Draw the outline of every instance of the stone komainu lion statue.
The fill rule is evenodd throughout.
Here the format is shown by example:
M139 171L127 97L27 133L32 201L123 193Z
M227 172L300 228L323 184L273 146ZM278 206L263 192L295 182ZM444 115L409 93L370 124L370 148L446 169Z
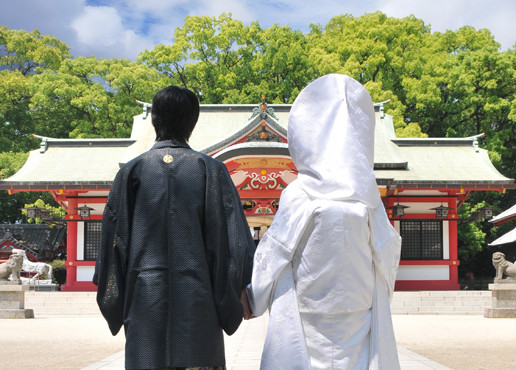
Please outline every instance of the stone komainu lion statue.
M20 281L20 272L22 268L23 262L23 256L16 254L11 254L8 261L4 263L0 264L0 281L7 281L12 274L12 281Z
M495 280L499 280L503 279L504 273L510 279L516 279L516 266L514 263L510 262L505 259L505 254L501 252L494 252L492 259L493 265L496 269L496 273Z

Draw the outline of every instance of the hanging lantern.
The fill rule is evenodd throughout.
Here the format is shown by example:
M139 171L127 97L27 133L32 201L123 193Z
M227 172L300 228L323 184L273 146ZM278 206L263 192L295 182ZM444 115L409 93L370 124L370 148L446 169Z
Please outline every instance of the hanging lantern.
M94 210L94 208L89 207L86 205L80 207L74 208L79 211L79 216L82 218L89 218L92 210Z
M401 217L405 215L404 209L409 207L404 205L400 205L398 202L397 204L390 207L388 208L392 208L393 212L393 216L397 217Z
M483 218L487 219L491 219L493 216L493 208L488 206L484 206L486 207L481 208L481 214Z
M27 211L27 218L31 219L39 218L41 214L41 209L38 207L30 207L26 208L22 208L22 209Z
M449 210L452 209L452 208L445 206L444 207L442 203L439 207L432 208L429 210L435 210L436 216L436 218L447 218L448 216Z
M40 209L40 216L39 216L42 220L47 221L51 220L52 218L49 210L45 209Z

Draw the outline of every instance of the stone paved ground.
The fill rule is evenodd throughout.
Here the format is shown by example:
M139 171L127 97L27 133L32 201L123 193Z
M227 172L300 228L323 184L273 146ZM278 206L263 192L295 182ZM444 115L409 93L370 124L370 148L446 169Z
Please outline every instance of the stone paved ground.
M487 319L480 315L394 315L393 320L398 343L400 347L400 358L407 360L416 360L404 369L437 369L440 367L424 362L428 359L453 369L516 369L516 319ZM0 319L0 346L4 355L0 365L0 369L78 369L89 368L111 356L115 355L110 364L119 367L104 367L103 370L123 368L121 355L124 344L123 334L112 337L105 322L101 316L38 316L34 319L20 320ZM266 327L266 319L256 319L243 325L235 335L227 340L228 370L249 370L257 368ZM423 357L409 357L414 353Z
M80 369L120 351L124 349L124 338L123 333L113 338L102 316L40 316L36 314L36 319L6 319L0 320L0 347L4 355L0 365L0 369L7 370L36 369L40 370L61 369Z
M394 326L398 345L425 357L456 370L486 369L512 369L516 369L516 318L485 318L481 315L393 315Z

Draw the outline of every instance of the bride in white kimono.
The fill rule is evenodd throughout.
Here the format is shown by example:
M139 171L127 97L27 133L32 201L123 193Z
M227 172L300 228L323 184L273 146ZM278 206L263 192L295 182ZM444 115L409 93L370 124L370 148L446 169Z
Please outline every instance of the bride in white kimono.
M348 76L333 74L319 78L304 89L293 104L288 125L288 143L291 156L299 172L298 179L291 183L282 193L279 210L271 226L262 238L255 255L252 282L248 287L247 292L253 315L260 316L269 308L269 324L261 362L261 369L398 369L399 364L389 305L399 262L401 239L388 220L373 173L375 116L371 97L362 85Z

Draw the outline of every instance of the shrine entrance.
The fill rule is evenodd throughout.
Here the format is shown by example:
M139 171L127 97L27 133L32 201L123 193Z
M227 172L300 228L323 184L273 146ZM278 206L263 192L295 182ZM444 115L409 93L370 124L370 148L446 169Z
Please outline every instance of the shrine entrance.
M247 217L247 221L251 230L252 235L256 245L258 245L259 241L260 241L264 234L272 223L274 216L256 216L252 217Z

